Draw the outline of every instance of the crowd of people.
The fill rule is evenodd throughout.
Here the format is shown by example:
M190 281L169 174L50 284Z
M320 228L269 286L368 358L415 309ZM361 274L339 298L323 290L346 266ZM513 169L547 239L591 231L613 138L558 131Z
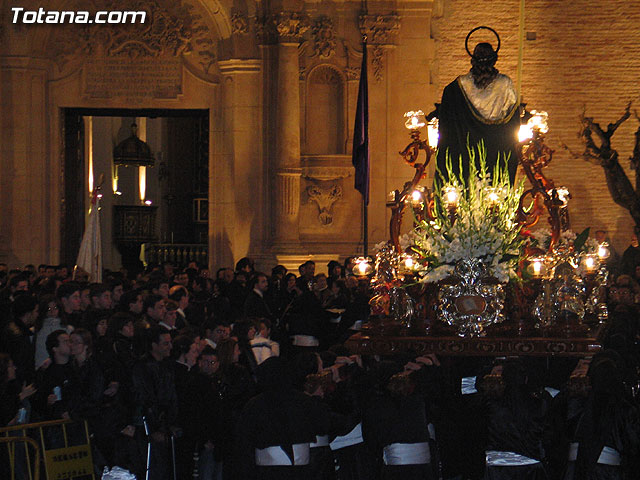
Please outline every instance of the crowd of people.
M194 262L181 269L170 263L152 265L134 279L124 271L105 271L102 284L72 280L66 266L43 266L11 270L0 264L0 424L5 426L60 419L88 422L96 471L117 465L134 473L138 478L230 480L299 478L324 480L528 478L545 479L637 478L640 462L638 311L631 284L612 282L609 325L603 341L606 349L589 360L520 358L459 358L398 354L391 358L353 355L344 343L369 318L369 283L350 274L351 263L330 262L327 274L316 274L314 261L304 262L294 274L279 264L268 274L255 271L252 259L244 258L233 268L220 268L214 275ZM8 471L7 452L0 452L0 477Z

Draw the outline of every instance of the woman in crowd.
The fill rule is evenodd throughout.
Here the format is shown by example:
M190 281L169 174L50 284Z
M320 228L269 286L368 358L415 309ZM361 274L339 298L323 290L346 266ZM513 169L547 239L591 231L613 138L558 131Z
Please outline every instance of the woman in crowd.
M41 367L45 361L49 358L45 344L47 336L54 331L61 329L65 330L69 333L73 332L73 327L62 321L59 314L59 306L54 295L48 294L41 297L39 301L38 316L36 320L34 331L35 331L35 365L36 369Z

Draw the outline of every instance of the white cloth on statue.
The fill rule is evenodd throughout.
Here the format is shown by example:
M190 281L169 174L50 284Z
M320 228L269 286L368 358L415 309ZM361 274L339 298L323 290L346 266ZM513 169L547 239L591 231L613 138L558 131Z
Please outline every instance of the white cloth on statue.
M459 77L459 83L464 94L467 99L484 119L490 121L498 121L502 120L510 113L517 101L517 95L510 77L503 74L497 74L496 78L488 85L483 88L479 88L475 85L472 74L470 73Z

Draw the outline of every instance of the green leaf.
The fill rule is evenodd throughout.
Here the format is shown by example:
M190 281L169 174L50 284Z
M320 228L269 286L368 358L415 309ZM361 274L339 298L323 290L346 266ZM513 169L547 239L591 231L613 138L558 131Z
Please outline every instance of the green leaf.
M579 234L577 236L574 242L574 250L579 253L583 251L584 246L589 236L590 230L588 226L585 230L584 230Z

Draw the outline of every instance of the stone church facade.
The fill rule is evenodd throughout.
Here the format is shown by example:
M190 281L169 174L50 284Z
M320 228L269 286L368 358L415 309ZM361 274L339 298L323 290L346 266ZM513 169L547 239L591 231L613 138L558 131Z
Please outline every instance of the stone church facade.
M210 267L230 265L245 255L256 259L260 267L282 263L291 267L310 257L322 262L363 252L362 199L354 187L351 147L362 51L362 34L368 37L371 174L371 202L369 206L369 245L386 239L390 214L386 206L387 194L407 181L414 173L397 155L409 141L403 118L404 111L419 109L429 113L445 85L469 68L463 42L468 31L476 25L490 25L502 35L499 70L521 80L523 98L529 107L549 111L552 148L557 149L550 175L573 192L571 211L575 231L588 226L607 229L618 249L626 247L632 224L630 216L610 200L602 170L572 155L580 150L577 117L583 107L604 124L618 118L627 101L638 97L640 81L640 34L635 26L640 18L640 7L624 2L526 2L522 18L517 0L482 2L468 0L369 2L364 11L362 2L320 1L245 2L208 0L74 0L22 3L26 10L131 10L148 12L143 25L62 25L12 24L11 2L0 2L0 261L15 265L62 262L70 228L68 224L70 164L64 114L71 109L101 109L206 111L208 176L206 241ZM636 124L631 120L619 131L621 155L630 154ZM608 33L593 30L604 15L617 27ZM118 268L117 254L104 266ZM518 70L518 51L522 45L523 67ZM99 172L111 176L108 166ZM100 129L92 135L100 142ZM520 36L521 17L525 22Z

